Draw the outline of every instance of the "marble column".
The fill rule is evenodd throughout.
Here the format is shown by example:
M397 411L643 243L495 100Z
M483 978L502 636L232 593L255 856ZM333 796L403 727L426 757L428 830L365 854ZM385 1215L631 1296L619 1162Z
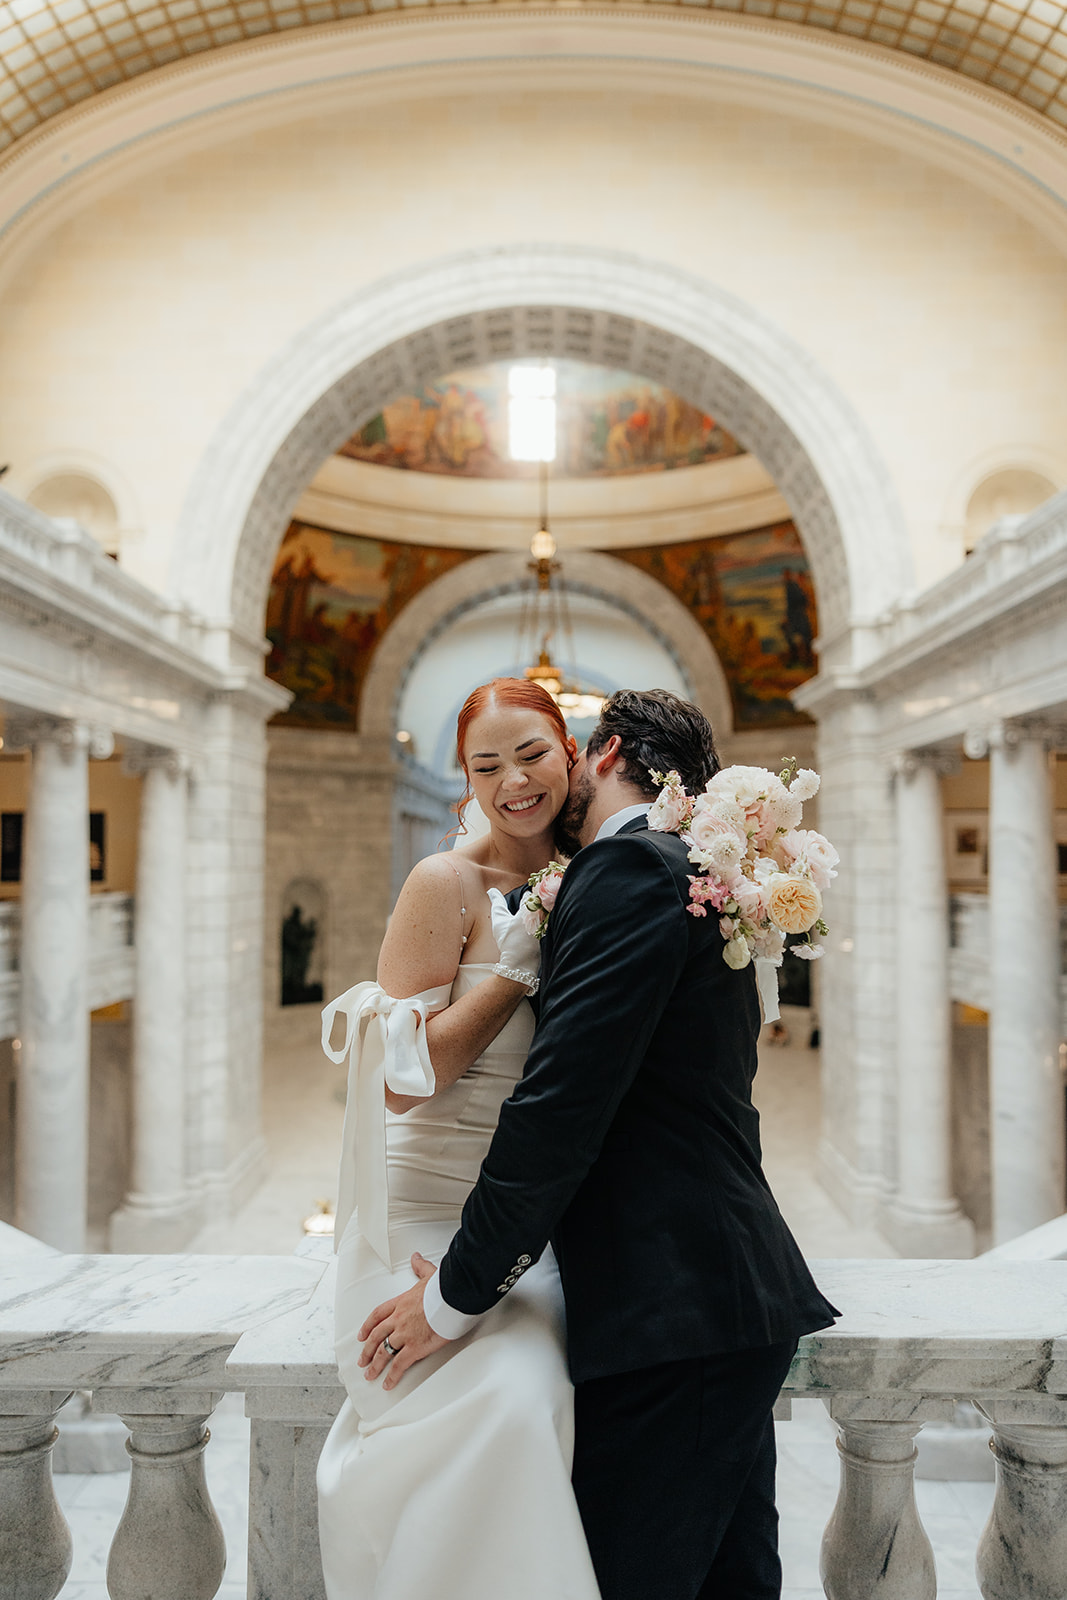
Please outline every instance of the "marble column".
M11 719L7 743L33 751L23 859L20 1036L16 1154L16 1215L18 1228L64 1251L84 1250L87 1209L89 1070L89 1024L87 994L89 883L88 836L88 757L110 754L111 736L74 722L45 717Z
M186 1044L185 935L187 771L185 763L171 751L133 749L127 755L127 768L143 774L138 851L136 906L136 970L133 1037L131 1188L122 1207L110 1220L110 1248L121 1253L180 1249L187 1241L196 1225L187 1186L185 1138L186 1106Z
M1038 731L1004 724L989 735L990 783L990 1029L989 1033L993 1244L1002 1244L1065 1212L1065 1159L1064 1090L1058 1066L1059 1023L1059 940L1053 794L1047 739Z
M962 1213L953 1194L951 1163L951 1043L948 965L949 931L940 780L945 761L934 753L908 752L895 762L897 901L896 911L897 1189L885 1212L882 1229L902 1255L918 1257L973 1256L974 1226Z

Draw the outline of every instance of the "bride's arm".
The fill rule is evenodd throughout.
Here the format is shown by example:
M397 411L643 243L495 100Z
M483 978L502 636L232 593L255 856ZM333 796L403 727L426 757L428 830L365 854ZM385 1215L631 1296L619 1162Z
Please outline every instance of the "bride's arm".
M460 962L464 935L455 869L440 858L430 857L416 865L406 882L393 913L379 956L377 978L384 991L401 999L454 981ZM427 1022L427 1040L438 1092L456 1082L493 1041L527 994L525 985L492 974L444 1010L433 1015ZM424 1102L418 1097L400 1095L386 1089L387 1109L402 1113Z

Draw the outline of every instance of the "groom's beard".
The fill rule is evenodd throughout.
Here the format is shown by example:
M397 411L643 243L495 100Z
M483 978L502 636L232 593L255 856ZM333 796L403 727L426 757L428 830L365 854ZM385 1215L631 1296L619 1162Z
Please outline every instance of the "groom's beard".
M557 848L564 854L572 858L582 847L581 834L595 796L595 788L587 772L582 772L555 822L555 835Z

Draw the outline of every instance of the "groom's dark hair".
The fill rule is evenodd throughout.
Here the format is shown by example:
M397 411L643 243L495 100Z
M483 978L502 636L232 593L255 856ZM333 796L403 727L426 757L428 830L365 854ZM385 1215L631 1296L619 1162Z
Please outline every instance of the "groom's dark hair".
M684 788L693 795L701 791L720 766L710 722L698 707L666 690L654 689L645 691L619 690L606 700L598 723L587 743L587 756L594 757L614 735L620 739L620 756L624 764L626 781L648 799L655 799L661 788L650 776L651 769L664 773L678 771Z

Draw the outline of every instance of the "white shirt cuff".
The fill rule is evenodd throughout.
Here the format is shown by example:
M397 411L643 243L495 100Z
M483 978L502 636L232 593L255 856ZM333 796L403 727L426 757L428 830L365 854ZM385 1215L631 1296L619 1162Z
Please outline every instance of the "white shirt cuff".
M448 1305L443 1298L440 1287L440 1275L438 1271L427 1283L423 1303L423 1312L432 1330L439 1336L448 1340L455 1340L466 1334L480 1322L481 1314L472 1315L463 1313Z

